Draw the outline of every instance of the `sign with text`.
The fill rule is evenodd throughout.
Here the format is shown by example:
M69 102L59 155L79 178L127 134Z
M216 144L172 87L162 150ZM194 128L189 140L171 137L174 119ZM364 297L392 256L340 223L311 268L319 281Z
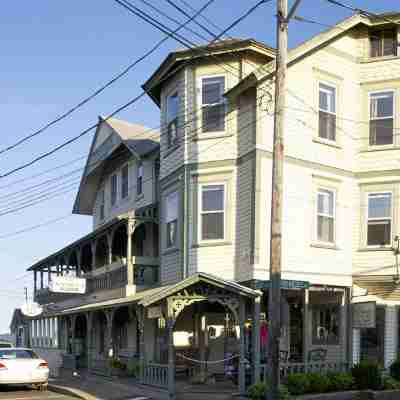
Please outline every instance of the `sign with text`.
M161 306L152 306L154 307L149 307L147 311L147 315L149 319L154 319L161 318L162 316L162 311Z
M67 293L84 294L86 291L86 279L69 276L54 276L49 284L49 291L56 293Z
M307 281L288 280L282 279L281 282L281 289L307 289L310 287L310 283ZM270 287L270 281L264 280L256 280L255 287L256 290L267 289L271 288Z
M376 302L363 302L361 303L356 303L352 305L353 309L353 328L357 329L368 328L376 328Z

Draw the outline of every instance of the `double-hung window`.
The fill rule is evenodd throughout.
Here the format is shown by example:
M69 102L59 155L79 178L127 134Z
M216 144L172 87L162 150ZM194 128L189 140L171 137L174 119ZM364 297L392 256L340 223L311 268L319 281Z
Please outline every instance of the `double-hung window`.
M142 162L139 162L137 166L137 174L136 189L137 195L141 195L143 192L143 166Z
M225 185L223 184L201 185L200 202L200 208L201 240L223 240L225 237Z
M116 204L117 200L117 192L118 178L116 174L113 174L111 177L111 206L113 206Z
M124 199L128 197L129 191L129 170L128 165L126 165L122 168L121 175L121 198Z
M225 91L225 77L221 76L217 76L213 77L205 77L201 79L201 91L202 125L202 133L221 132L225 130L225 116L226 104L223 95Z
M177 243L178 214L178 208L179 202L178 193L179 192L176 191L169 193L166 197L165 224L166 222L166 248L176 247Z
M178 142L178 121L179 99L178 92L175 92L167 97L167 114L166 112L167 118L167 136L168 148L175 146Z
M333 244L335 240L335 195L334 191L320 188L317 193L317 240L320 242L329 243Z
M337 140L336 139L336 88L332 86L320 82L319 87L319 137L325 139L333 141Z
M381 31L372 31L370 35L370 53L371 57L393 56L397 55L397 37L396 39L397 34L395 30L383 30Z
M392 193L370 193L368 196L367 231L367 246L374 246L391 245L392 216Z
M372 93L370 95L370 111L369 134L369 145L387 145L393 143L394 112L394 93L391 91L384 91L386 92Z
M103 220L105 216L105 194L104 189L103 187L100 191L99 196L99 214L100 220Z

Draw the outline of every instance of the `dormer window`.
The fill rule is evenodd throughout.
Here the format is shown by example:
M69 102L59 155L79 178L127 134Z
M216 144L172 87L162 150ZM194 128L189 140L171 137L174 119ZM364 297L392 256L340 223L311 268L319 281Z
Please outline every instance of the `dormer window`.
M370 57L397 56L397 34L396 30L383 30L381 31L372 31L370 34Z
M175 92L167 97L167 134L168 148L172 147L176 145L178 141L178 121L179 99L178 92Z
M137 168L137 180L136 185L137 195L141 195L143 191L143 166L142 162L139 162Z
M202 132L204 133L221 132L225 130L225 112L226 104L223 95L225 91L225 76L216 76L214 77L203 77L201 80L201 94L202 116Z

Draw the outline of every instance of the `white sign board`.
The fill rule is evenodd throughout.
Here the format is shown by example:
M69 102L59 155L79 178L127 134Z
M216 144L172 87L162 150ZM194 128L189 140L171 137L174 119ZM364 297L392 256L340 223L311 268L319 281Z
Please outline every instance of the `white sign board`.
M151 319L161 318L162 317L162 313L161 306L155 306L153 307L149 307L148 310L148 318Z
M353 328L357 329L368 328L376 328L376 302L364 302L362 303L356 303L352 305L353 309Z
M43 308L37 303L33 302L26 302L21 308L21 312L26 316L30 317L34 317L38 316L43 312Z
M69 293L84 294L86 291L86 279L69 276L56 276L52 278L49 284L49 291L56 293Z

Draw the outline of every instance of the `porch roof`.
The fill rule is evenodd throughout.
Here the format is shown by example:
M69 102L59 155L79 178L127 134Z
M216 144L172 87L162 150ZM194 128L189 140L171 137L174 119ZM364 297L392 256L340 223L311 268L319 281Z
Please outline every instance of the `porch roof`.
M369 275L353 275L353 283L361 288L366 289L369 295L376 296L386 300L392 301L396 301L400 300L400 282L399 278L396 274L392 274L376 275L373 274Z
M198 273L182 281L175 284L162 286L142 291L131 296L100 302L87 304L80 306L66 309L60 312L62 314L71 314L81 312L90 311L98 309L110 308L127 304L136 303L146 307L178 292L194 284L201 282L208 283L214 286L226 289L240 295L254 298L260 296L260 292L249 288L232 281L222 279L213 275L204 273Z

